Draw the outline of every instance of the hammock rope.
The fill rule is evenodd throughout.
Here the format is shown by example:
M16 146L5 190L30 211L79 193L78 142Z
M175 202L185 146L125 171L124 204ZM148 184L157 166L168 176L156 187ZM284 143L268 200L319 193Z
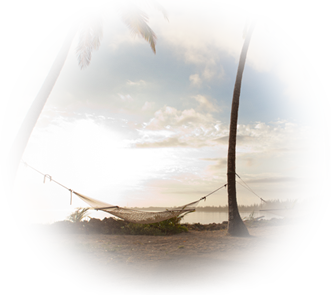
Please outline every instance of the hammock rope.
M227 186L227 184L225 184L208 194L204 196L198 200L182 206L173 208L158 212L148 212L130 209L112 205L83 195L65 186L52 178L49 174L45 174L30 165L25 162L22 162L27 166L44 176L44 182L45 184L46 178L55 183L70 191L70 205L72 205L72 194L74 194L86 203L90 205L91 209L104 211L130 222L134 223L138 223L145 224L158 222L169 219L174 217L183 216L191 212L194 212L196 207L201 200L206 200L207 197L221 189Z
M276 215L288 218L295 218L304 216L319 210L324 209L325 209L320 203L317 199L316 200L308 204L309 205L313 203L315 203L315 207L297 209L293 208L287 208L285 207L284 209L280 208L268 209L260 209L260 211L271 213L275 215ZM260 200L266 204L270 204L270 203L264 200L251 189L248 185L238 174L234 172L238 177L245 185L241 184L240 182L236 182L238 183L258 197ZM322 194L327 190L325 189Z

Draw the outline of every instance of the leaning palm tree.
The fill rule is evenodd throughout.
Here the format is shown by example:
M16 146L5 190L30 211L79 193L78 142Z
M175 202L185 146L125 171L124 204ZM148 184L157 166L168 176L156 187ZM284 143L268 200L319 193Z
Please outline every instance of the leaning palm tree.
M330 121L328 107L328 103L325 90L322 84L322 96L324 116L324 125L325 147L325 151L326 173L326 181L328 190L329 198L330 200L331 194L331 163L330 140ZM309 82L313 78L315 71L313 66L307 57L305 61L302 65L302 74L304 81ZM286 44L293 46L295 48L296 43L288 34L285 38Z
M236 143L237 129L238 117L239 101L241 89L241 83L248 49L252 33L254 29L255 24L256 23L252 22L249 27L248 31L243 33L245 38L240 57L237 73L234 89L232 102L230 124L229 138L228 153L227 182L228 188L228 234L235 236L248 236L249 234L247 229L240 216L237 203L236 192Z
M80 33L78 45L76 51L79 65L82 69L88 66L91 60L92 52L99 48L102 37L102 22L100 19L92 18L82 24L75 23L68 33L60 50L47 76L29 110L17 134L9 154L8 160L9 162L7 175L9 179L7 184L11 187L14 181L17 170L23 154L33 130L62 69L67 57L74 38L78 32ZM123 12L122 19L131 30L134 35L139 35L145 39L150 45L155 55L156 36L152 29L148 26L148 16L143 11L136 7L132 7ZM167 15L165 10L158 3L154 2L155 7L160 10L167 20Z

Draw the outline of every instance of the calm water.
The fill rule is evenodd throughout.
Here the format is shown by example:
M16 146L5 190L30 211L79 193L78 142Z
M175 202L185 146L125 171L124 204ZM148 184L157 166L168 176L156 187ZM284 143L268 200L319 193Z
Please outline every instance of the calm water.
M203 212L199 211L201 212L194 212L186 215L183 219L181 223L199 223L203 224L216 223L221 223L228 220L228 213L226 212ZM281 216L270 213L256 211L255 213L254 211L254 216L255 218L263 216L265 217L262 219L281 218ZM241 217L243 218L248 217L252 213L250 212L243 212L245 213L240 213Z
M56 210L58 211L50 210L12 210L12 214L17 224L21 221L26 221L30 219L30 223L44 223L57 221L67 219L65 218L74 211ZM199 211L188 214L183 218L182 223L199 223L203 224L216 223L221 223L228 220L228 212L203 212ZM91 217L101 219L112 216L106 212L96 211L91 210L88 215ZM269 213L256 211L254 217L264 216L264 219L270 219L277 216ZM251 212L240 212L241 218L249 217Z

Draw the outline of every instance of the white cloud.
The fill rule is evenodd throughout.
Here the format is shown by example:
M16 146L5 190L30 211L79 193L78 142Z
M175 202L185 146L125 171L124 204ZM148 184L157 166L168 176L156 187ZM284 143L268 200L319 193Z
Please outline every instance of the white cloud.
M199 109L209 112L215 112L219 111L219 108L213 103L204 96L200 95L195 95L194 98L199 104Z
M133 100L133 99L129 94L125 95L123 95L119 93L118 95L119 95L122 100L122 101L127 102L132 102Z
M213 116L209 114L200 113L193 109L189 109L181 111L169 106L164 106L163 108L155 112L154 116L149 122L145 124L143 129L139 130L140 137L133 143L138 147L147 147L156 146L160 147L183 146L199 146L214 145L218 143L214 142L213 144L212 140L220 136L219 122L213 118Z
M141 80L134 82L130 80L128 80L127 83L127 85L134 86L142 86L146 85L146 82L143 80Z
M271 155L278 156L288 153L306 153L323 147L323 134L314 129L309 126L305 126L290 122L286 122L282 124L273 124L275 123L268 124L260 122L256 124L242 125L238 125L238 137L242 139L238 150L242 152L259 153L264 153L265 156Z
M228 145L228 124L224 125L209 113L205 113L199 112L193 109L187 109L182 111L172 107L166 106L154 113L154 117L144 124L144 128L138 130L140 136L132 143L138 147L174 147L178 146L187 147L212 147L222 145L225 147ZM238 154L257 154L262 153L270 155L275 154L279 155L292 151L298 151L307 146L308 130L302 128L297 125L287 121L268 122L257 122L253 124L239 124L237 134L237 150ZM203 96L197 96L196 98L205 108L214 108L212 104ZM246 162L251 164L252 160L248 159Z
M150 111L154 108L155 104L155 102L150 102L146 101L143 106L142 109L142 111Z
M189 76L189 80L191 81L191 85L198 87L200 87L202 83L202 81L199 75L200 74L193 74Z

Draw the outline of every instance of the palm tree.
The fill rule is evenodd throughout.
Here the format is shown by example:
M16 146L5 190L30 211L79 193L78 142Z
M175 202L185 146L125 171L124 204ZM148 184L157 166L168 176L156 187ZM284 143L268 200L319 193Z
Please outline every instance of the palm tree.
M236 192L236 144L237 126L238 118L239 100L241 88L241 84L244 67L251 36L255 26L255 22L252 22L247 32L244 33L245 40L242 49L239 62L233 95L231 111L230 126L229 136L228 155L227 186L228 184L228 234L235 236L249 236L248 231L240 216L237 203Z
M79 30L80 34L79 41L76 51L79 65L82 69L88 66L91 61L92 51L99 48L102 37L102 23L100 19L92 18L82 25L75 23L69 31L61 48L47 76L29 110L16 136L8 157L8 166L7 175L9 179L7 184L11 188L13 184L17 170L23 154L33 130L62 69L67 57L74 38ZM131 30L133 34L142 36L150 45L155 55L156 36L152 29L148 26L148 17L143 11L136 7L131 7L123 12L122 19ZM166 12L159 4L155 2L155 7L160 10L165 18L168 19Z
M328 190L329 198L330 200L331 194L331 163L330 140L330 121L328 107L328 102L325 90L322 84L322 96L324 116L324 126L325 146L325 150L326 172L326 181ZM314 76L315 70L313 66L307 57L305 61L302 65L302 73L303 79L308 83L312 78ZM286 44L291 45L295 48L296 43L288 34L285 38Z
M84 218L88 217L88 210L91 208L84 208L78 207L80 208L76 208L76 210L67 217L67 221L68 220L75 223L83 221Z

